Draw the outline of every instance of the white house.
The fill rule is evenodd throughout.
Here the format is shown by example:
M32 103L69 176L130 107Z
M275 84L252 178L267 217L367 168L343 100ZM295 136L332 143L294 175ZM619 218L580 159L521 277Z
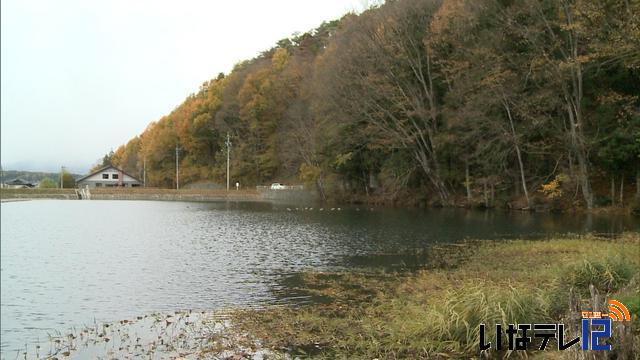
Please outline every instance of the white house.
M89 188L112 187L137 187L142 186L142 182L138 179L126 173L122 170L110 165L108 165L96 171L77 180L76 183L79 188L84 188L88 186Z

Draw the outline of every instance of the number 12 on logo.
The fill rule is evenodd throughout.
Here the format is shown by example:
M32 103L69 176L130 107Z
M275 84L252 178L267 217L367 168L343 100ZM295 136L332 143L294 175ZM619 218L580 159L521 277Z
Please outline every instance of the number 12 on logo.
M582 350L602 350L607 351L611 350L611 345L604 342L611 337L611 318L606 319L582 319ZM602 326L602 329L596 330L592 329L592 326ZM604 339L603 344L599 344L598 339Z

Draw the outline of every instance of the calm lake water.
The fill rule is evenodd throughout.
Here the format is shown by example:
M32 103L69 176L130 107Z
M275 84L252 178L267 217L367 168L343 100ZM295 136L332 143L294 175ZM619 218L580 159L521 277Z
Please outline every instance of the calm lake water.
M285 279L304 270L338 270L366 266L400 266L413 263L414 259L393 254L428 248L431 244L454 242L469 238L536 238L558 233L614 233L640 230L638 218L626 217L514 213L453 210L341 209L343 211L288 209L286 205L262 203L194 203L138 201L73 201L40 200L1 204L1 357L14 358L17 350L28 344L46 341L48 333L103 321L109 322L142 314L190 309L199 310L303 301L287 289Z

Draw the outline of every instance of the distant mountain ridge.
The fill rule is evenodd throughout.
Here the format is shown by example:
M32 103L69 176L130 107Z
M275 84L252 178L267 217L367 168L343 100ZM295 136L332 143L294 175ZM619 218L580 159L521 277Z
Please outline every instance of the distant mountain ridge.
M2 182L9 181L18 178L29 182L36 183L47 177L55 180L60 178L60 173L44 172L27 171L13 170L2 170ZM74 179L81 177L81 175L71 173Z

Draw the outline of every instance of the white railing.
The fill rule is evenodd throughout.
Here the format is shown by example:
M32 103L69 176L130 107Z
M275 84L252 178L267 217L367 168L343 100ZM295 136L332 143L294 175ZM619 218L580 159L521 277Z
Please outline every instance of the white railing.
M271 190L275 191L280 190L304 190L304 186L302 185L282 185L281 187L272 189L271 186L256 186L257 191L264 191Z
M80 200L90 200L91 198L91 194L88 186L87 186L84 188L76 189L76 194Z

